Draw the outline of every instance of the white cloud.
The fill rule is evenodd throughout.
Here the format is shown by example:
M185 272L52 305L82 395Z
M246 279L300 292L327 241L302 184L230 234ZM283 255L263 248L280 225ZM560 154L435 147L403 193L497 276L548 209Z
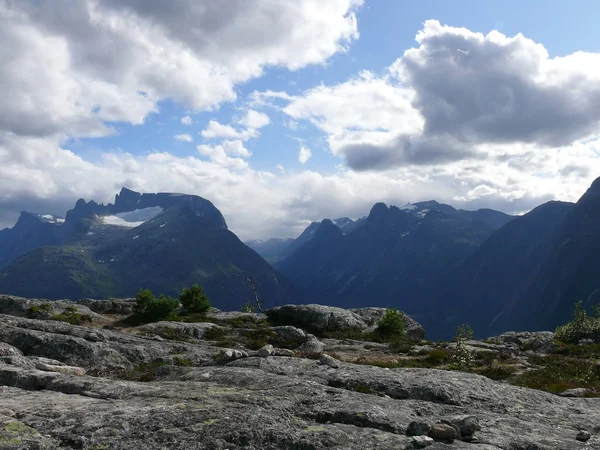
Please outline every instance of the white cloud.
M253 129L258 129L270 124L271 120L267 114L263 113L250 109L247 113L245 117L241 119L238 123L248 128Z
M181 123L184 125L191 125L193 122L192 118L189 116L185 116L181 118Z
M238 130L230 125L224 125L214 120L210 120L206 129L201 132L202 136L209 139L237 139L246 140L258 137L259 133L257 130L253 129Z
M193 140L192 136L188 134L178 134L174 136L174 140L175 139L179 141L191 143Z
M275 101L288 101L282 110L294 120L306 120L326 134L332 153L345 158L348 165L357 170L381 170L408 165L442 165L453 161L487 159L494 156L497 147L510 154L520 145L533 145L537 151L544 153L553 152L556 148L600 135L600 53L579 52L560 58L550 58L544 47L520 35L510 38L494 31L485 36L465 29L439 25L438 21L427 21L417 36L419 47L407 50L394 62L382 77L364 71L358 77L337 85L317 87L295 97L271 91L253 94L253 101L264 104Z
M0 208L1 226L12 226L18 212L23 209L62 215L80 197L109 202L123 185L145 192L174 191L200 195L212 201L223 212L231 229L243 239L291 236L298 235L309 221L345 216L363 217L375 202L380 201L398 205L432 198L466 209L488 207L513 213L526 211L545 201L553 199L572 200L578 199L600 171L600 141L571 145L549 155L532 152L526 145L520 149L520 159L504 158L502 154L490 161L460 161L437 167L422 166L402 167L380 172L343 170L327 175L307 170L298 172L290 170L278 174L253 170L241 156L244 152L242 142L234 142L213 146L198 146L199 157L181 157L155 152L145 156L136 156L121 152L106 153L96 162L92 163L45 139L20 137L0 133L0 177L3 181ZM586 167L588 172L572 171L572 167Z
M285 172L285 168L284 165L280 164L278 164L274 167L281 173L284 173Z
M197 148L200 154L204 156L208 156L213 163L236 170L248 169L248 163L241 158L247 158L251 156L251 153L244 147L242 142L238 140L232 141L227 140L220 144L216 145L198 145Z
M298 156L298 160L301 164L305 164L312 156L312 153L310 149L304 146L301 146Z
M236 99L235 85L261 75L266 66L279 66L294 70L312 64L321 64L337 52L345 51L350 42L358 37L355 13L362 0L331 0L321 9L321 0L301 0L293 2L273 2L269 0L250 0L239 2L233 7L209 0L180 0L175 8L165 7L163 3L134 0L75 0L67 2L0 2L0 57L3 62L0 74L0 129L24 136L99 136L111 133L105 122L127 122L140 125L148 114L157 110L159 101L169 99L195 110L206 110Z

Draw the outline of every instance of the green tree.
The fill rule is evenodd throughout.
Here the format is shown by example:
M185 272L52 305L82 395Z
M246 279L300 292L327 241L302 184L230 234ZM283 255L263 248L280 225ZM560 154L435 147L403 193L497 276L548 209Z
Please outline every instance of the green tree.
M183 313L185 314L206 313L210 308L210 303L206 296L202 291L202 287L196 284L189 288L184 288L180 296L180 301L183 309Z
M172 319L176 316L176 311L179 306L179 301L170 297L167 297L162 294L157 299L149 289L139 291L136 297L136 302L133 309L135 315L140 322L146 323Z
M374 332L374 334L384 341L396 341L404 338L406 334L404 322L404 313L394 308L386 308L385 314L378 324Z

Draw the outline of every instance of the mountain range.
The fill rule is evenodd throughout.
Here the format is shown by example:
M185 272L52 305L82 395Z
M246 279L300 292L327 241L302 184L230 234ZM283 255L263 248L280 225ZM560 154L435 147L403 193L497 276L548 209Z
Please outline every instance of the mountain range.
M73 209L67 212L65 219L45 214L40 215L23 212L15 227L0 231L0 292L32 297L79 299L85 297L104 298L118 296L134 296L140 288L148 288L159 293L177 295L183 287L201 283L214 306L238 309L254 297L245 277L250 278L265 299L266 305L279 304L294 297L294 289L286 279L277 273L256 253L245 245L229 230L222 214L210 201L194 195L161 193L157 194L141 194L124 188L116 195L114 204L103 205L92 201L79 200Z
M517 218L491 209L464 211L432 200L399 207L376 203L366 217L355 220L346 217L312 222L297 239L273 239L243 243L228 229L224 217L210 201L190 194L142 194L123 188L112 205L80 200L64 217L23 212L14 227L0 231L0 292L32 297L65 298L132 296L142 287L174 296L185 286L201 283L214 305L226 309L238 309L253 297L245 277L252 279L267 307L288 302L318 303L353 308L372 306L393 306L410 313L425 326L430 338L448 338L460 323L471 323L479 337L511 330L549 330L570 319L575 301L582 300L587 308L600 301L600 184L598 178L577 203L550 201Z

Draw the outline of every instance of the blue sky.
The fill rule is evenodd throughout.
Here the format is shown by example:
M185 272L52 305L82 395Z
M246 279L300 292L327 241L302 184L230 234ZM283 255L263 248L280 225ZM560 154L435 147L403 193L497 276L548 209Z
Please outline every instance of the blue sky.
M7 44L0 53L7 68L0 75L4 105L0 107L0 177L0 227L13 225L21 209L62 213L79 197L109 202L122 185L142 191L179 191L203 195L224 212L232 230L243 238L297 235L310 221L332 216L362 217L376 201L398 204L435 198L461 208L489 207L520 214L549 199L576 200L600 171L597 140L600 120L600 31L596 22L600 8L596 1L483 1L299 0L295 2L255 0L208 3L182 0L172 3L106 0L0 2L0 39Z

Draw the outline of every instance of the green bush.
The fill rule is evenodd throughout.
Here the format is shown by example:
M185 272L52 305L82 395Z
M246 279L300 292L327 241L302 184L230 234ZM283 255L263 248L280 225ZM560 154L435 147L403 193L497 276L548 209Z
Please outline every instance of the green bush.
M210 309L210 305L209 301L203 292L201 286L200 287L197 283L190 288L184 288L179 298L183 309L183 314L187 314L206 313Z
M575 308L573 320L566 324L560 326L556 329L555 334L556 339L567 344L576 344L583 339L591 339L595 341L600 340L600 309L598 306L594 307L596 313L596 317L592 317L588 316L585 310L582 306L582 301L580 301L575 304Z
M379 322L374 332L375 335L385 342L390 342L397 341L404 338L406 334L404 323L404 313L394 308L387 308L384 317Z
M436 350L431 350L427 355L425 359L426 361L435 365L437 365L443 363L446 359L448 355L446 350L440 349L434 349Z
M468 324L464 324L458 326L454 340L456 344L455 352L452 358L452 368L459 370L465 370L471 366L473 362L474 356L471 351L467 348L467 342L471 340L473 335L473 330Z
M136 302L133 309L137 320L142 323L147 323L176 318L176 311L179 306L179 301L170 297L165 297L162 293L157 299L148 288L145 290L140 290L136 297Z
M52 307L53 306L49 303L41 303L43 304L31 306L28 310L26 316L29 318L37 318L37 317L40 313L44 312L49 313Z

